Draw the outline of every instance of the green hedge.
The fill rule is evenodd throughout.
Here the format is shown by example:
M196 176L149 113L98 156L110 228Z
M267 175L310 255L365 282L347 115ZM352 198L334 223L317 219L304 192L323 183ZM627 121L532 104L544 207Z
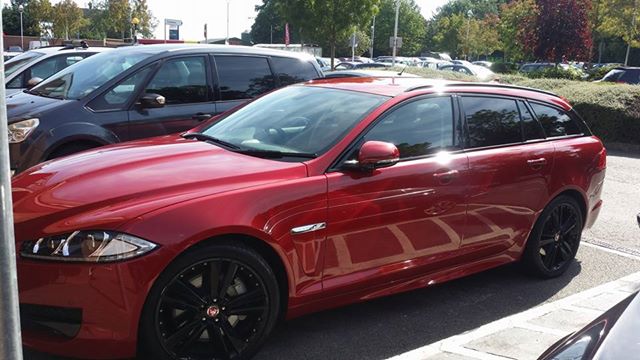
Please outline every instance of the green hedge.
M618 143L640 145L640 86L608 83L598 83L560 79L532 79L518 75L509 75L497 74L493 80L503 83L540 89L553 92L567 99L582 116L595 134L606 143ZM451 72L417 68L408 68L406 72L430 78L445 79L463 81L479 81L474 77Z

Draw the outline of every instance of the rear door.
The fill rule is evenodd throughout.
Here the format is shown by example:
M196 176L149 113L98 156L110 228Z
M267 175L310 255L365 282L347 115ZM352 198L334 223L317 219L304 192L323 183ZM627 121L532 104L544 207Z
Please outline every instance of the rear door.
M400 151L401 160L398 164L368 173L340 170L328 173L328 201L327 246L325 255L324 290L349 291L421 274L428 268L436 268L455 255L459 248L465 220L468 167L467 155L458 148L458 126L453 126L458 110L451 95L422 98L404 103L389 111L356 143L352 151L343 161L354 160L361 144L370 140L390 142L396 145Z
M531 110L525 102L514 98L474 95L461 95L460 101L468 132L466 148L472 173L467 216L467 224L462 246L476 253L480 257L515 247L523 246L537 214L544 206L549 197L548 186L554 163L554 148L552 143L546 142L542 128L533 116Z
M216 96L215 109L215 113L221 113L231 109L248 101L255 97L272 90L276 87L276 82L269 63L268 57L247 55L215 55L213 58L215 62L215 76L217 79L215 89Z
M208 119L215 114L215 106L210 78L209 62L208 55L198 55L178 57L166 59L160 66L144 88L143 94L156 94L164 96L166 100L166 106L159 108L144 108L136 103L129 111L129 120L130 138L132 139L170 134L185 131L197 126L200 122Z

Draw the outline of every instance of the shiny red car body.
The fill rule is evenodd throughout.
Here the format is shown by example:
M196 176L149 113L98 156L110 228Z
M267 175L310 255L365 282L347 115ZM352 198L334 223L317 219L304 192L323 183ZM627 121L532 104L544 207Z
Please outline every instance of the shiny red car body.
M390 99L370 113L333 147L315 159L296 162L284 162L238 154L210 144L185 139L174 135L105 147L36 166L12 179L17 249L25 241L82 229L109 229L149 239L160 246L152 253L125 261L104 264L47 262L18 257L20 304L66 309L80 309L79 329L71 339L37 328L23 328L23 344L46 352L83 358L109 358L130 357L136 354L140 318L147 295L160 273L178 256L198 243L231 237L260 253L274 270L285 299L287 319L333 307L436 284L519 260L534 224L547 204L562 193L574 198L582 208L585 228L593 225L602 203L600 195L604 178L604 147L591 133L512 145L441 153L366 173L332 170L333 163L368 126L389 109L413 97L434 94L481 94L539 101L570 111L572 106L559 97L539 91L495 85L432 82L415 87L419 80L358 78L314 81L300 86L332 88L385 95ZM293 227L323 223L327 226L309 233L292 234ZM543 166L530 162L542 159ZM60 314L60 322L70 321Z

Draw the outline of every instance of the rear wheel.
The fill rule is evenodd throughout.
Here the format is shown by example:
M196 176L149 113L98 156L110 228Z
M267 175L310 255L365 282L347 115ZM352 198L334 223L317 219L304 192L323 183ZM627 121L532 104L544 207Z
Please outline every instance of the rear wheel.
M268 264L254 250L236 245L214 245L185 255L169 266L156 282L147 301L141 322L141 356L165 359L247 359L257 351L272 330L277 320L280 302L277 282Z
M583 225L583 217L579 206L576 200L568 196L560 196L552 201L543 211L530 235L523 255L522 262L527 271L540 277L549 278L560 276L566 271L575 257L579 246Z

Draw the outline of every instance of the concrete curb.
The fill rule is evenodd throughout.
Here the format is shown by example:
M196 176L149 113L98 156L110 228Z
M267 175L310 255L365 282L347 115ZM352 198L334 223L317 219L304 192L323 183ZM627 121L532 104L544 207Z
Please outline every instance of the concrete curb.
M503 318L475 329L390 358L389 360L448 359L454 360L475 359L480 360L535 359L546 349L564 336L583 327L608 309L634 292L640 289L640 271L614 281L609 282L553 302L541 305L529 310ZM568 318L570 324L565 323Z

